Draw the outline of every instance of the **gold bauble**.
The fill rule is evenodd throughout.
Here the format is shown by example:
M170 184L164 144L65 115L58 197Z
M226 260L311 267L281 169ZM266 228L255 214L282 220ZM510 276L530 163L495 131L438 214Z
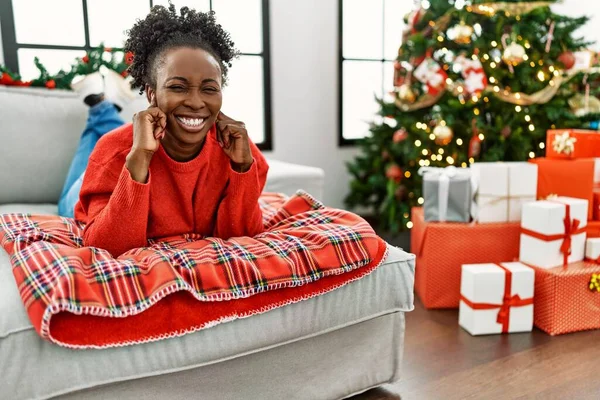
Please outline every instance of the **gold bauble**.
M576 116L581 117L593 113L600 113L600 100L594 96L589 95L586 103L586 96L582 94L576 94L567 101L569 105Z
M474 31L473 27L465 24L461 23L451 28L450 33L453 41L460 44L467 44L471 43L472 36Z
M453 135L453 130L449 126L440 124L433 129L433 133L435 137L435 144L442 146L446 145L452 141Z
M398 97L401 102L406 103L414 103L416 99L416 96L414 92L409 84L402 84L398 89Z
M517 43L513 42L505 48L502 57L503 61L508 64L515 66L519 65L522 62L526 60L526 52L524 47Z

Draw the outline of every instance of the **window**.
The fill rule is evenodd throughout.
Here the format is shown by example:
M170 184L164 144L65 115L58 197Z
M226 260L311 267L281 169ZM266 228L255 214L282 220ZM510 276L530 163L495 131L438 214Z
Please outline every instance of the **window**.
M339 0L339 6L339 118L340 122L339 141L340 146L351 145L368 134L369 123L375 120L376 114L379 110L375 97L381 98L387 92L393 89L393 66L401 40L404 27L403 16L413 9L413 2L408 0Z
M39 0L0 0L0 24L5 65L12 70L18 72L25 80L37 78L38 72L32 60L37 56L52 74L63 68L68 69L75 58L84 56L86 51L103 43L108 47L122 47L125 37L125 31L131 27L136 19L145 17L152 5L168 5L168 0L62 0L58 2ZM173 0L178 8L185 5L200 11L215 10L218 21L229 31L236 46L243 54L234 62L229 74L229 84L225 87L223 110L231 117L245 122L252 140L263 150L272 150L270 82L269 20L269 0Z

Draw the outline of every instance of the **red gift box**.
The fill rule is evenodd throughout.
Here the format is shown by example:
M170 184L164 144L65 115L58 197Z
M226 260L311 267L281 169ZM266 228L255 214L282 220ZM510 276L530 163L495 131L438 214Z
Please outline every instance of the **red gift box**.
M584 199L588 199L588 220L591 220L593 216L593 198L594 176L595 161L592 159L582 159L564 160L544 158L538 158L529 160L538 165L538 182L537 193L538 199L545 199L549 196L554 195Z
M487 224L440 222L425 222L423 208L412 208L411 252L416 254L415 289L423 304L427 308L459 308L461 271L462 264L498 263L517 260L519 255L520 231L520 223L485 223Z
M536 272L535 281L534 310L534 325L551 335L556 335L573 332L594 329L600 329L600 295L592 281L593 274L600 274L600 265L593 263L580 262L570 264L565 267L558 267L550 269L544 269L533 267Z
M547 130L546 149L546 157L553 159L568 159L589 158L600 157L600 132L589 130L563 129Z

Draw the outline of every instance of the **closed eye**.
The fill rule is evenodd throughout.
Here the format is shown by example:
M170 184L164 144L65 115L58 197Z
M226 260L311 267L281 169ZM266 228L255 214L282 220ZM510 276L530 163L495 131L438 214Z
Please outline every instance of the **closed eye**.
M169 86L169 89L176 91L181 91L185 90L185 87L179 85L175 85L173 86Z

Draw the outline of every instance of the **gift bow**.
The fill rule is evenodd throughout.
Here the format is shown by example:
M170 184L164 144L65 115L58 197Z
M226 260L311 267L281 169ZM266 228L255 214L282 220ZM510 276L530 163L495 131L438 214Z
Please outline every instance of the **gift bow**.
M566 213L565 217L563 221L564 222L565 232L563 241L561 245L560 250L563 255L563 262L565 266L568 260L568 256L572 254L572 235L578 231L580 223L580 219L573 219L571 220L569 211L570 207L568 207Z
M510 311L511 307L520 307L534 304L533 303L533 298L522 299L518 294L511 296L512 288L512 271L499 264L495 264L505 272L505 277L504 294L502 304L478 303L473 303L461 294L461 301L474 310L489 310L498 308L497 323L502 324L502 333L509 333Z
M442 222L446 221L447 216L449 192L450 180L456 176L470 176L470 172L465 169L459 169L453 166L449 166L444 168L428 167L421 167L418 172L420 176L429 176L434 179L437 178L439 183L438 188L438 203L439 221Z
M565 206L565 217L563 220L565 230L563 234L547 235L523 228L521 228L521 233L535 238L544 241L548 242L562 239L563 241L560 247L560 250L563 255L563 266L568 265L568 258L572 252L572 236L578 234L585 232L585 228L580 228L581 221L578 219L571 219L570 210L570 205L559 201L547 200L548 201L554 202Z
M565 131L564 133L560 134L556 134L552 143L553 149L556 153L560 154L563 153L567 155L571 155L574 151L575 147L576 138L570 136L569 132Z

